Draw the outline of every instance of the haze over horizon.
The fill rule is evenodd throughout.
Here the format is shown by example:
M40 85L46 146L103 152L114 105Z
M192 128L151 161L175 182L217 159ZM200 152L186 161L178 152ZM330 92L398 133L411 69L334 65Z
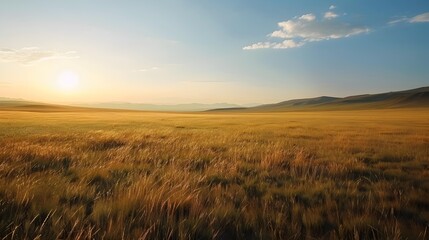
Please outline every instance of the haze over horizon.
M252 1L130 1L61 1L44 0L35 2L0 1L0 97L20 98L53 103L97 102L123 102L169 104L198 103L231 103L238 104L261 103L273 103L290 99L313 97L325 95L337 97L411 89L429 85L429 3L420 1L366 1L352 2L330 1L268 2Z

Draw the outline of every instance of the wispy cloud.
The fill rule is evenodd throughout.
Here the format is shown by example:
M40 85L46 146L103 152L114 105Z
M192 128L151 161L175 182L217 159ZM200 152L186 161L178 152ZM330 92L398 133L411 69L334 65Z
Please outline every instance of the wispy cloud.
M137 72L141 72L156 71L162 69L159 67L153 66L155 67L146 68L142 68L137 70Z
M388 24L392 25L403 22L408 22L409 20L409 18L404 16L397 18L388 22Z
M358 25L354 25L340 20L339 15L331 11L325 13L321 19L317 19L316 15L312 13L307 14L288 20L277 23L280 29L275 31L268 35L269 37L273 38L282 39L281 41L269 40L271 41L259 42L243 47L244 50L267 49L267 48L280 49L295 48L300 47L310 42L335 39L346 38L351 36L369 32L371 30L367 27ZM330 9L336 8L331 6Z
M31 65L35 63L48 60L61 59L75 59L80 57L75 54L77 53L73 51L65 52L59 52L46 50L42 50L36 47L26 47L28 48L14 49L8 49L6 48L0 49L0 61L5 62L14 62L26 65Z
M279 49L296 48L304 45L304 42L295 42L295 41L291 39L287 39L282 42L260 42L247 46L242 49L247 50L251 50L268 48Z
M398 18L388 22L388 24L394 25L395 24L403 22L414 23L422 23L429 22L429 12L428 12L413 16L415 17L410 17L402 16Z
M215 80L189 80L185 81L182 82L186 83L231 83L231 81Z
M335 5L331 5L329 8L329 10L333 10L337 8L336 7Z
M429 12L428 12L421 14L413 17L408 21L411 23L416 23L429 22Z

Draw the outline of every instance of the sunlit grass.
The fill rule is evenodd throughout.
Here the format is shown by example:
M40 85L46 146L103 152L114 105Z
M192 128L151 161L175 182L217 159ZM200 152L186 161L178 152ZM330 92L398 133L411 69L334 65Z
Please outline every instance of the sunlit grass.
M0 112L0 236L9 239L122 239L298 239L307 238L344 239L424 239L428 237L429 211L429 112L425 110L403 110L242 114L180 114L124 112L46 113Z

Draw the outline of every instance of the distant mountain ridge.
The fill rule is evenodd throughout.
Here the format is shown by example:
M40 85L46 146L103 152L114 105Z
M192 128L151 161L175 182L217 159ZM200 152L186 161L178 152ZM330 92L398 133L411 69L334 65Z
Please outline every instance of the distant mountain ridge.
M377 94L369 94L350 96L342 98L325 96L302 99L295 99L272 104L266 104L248 108L214 109L209 111L283 111L306 110L336 110L359 109L397 108L412 107L429 107L429 87L423 87L409 90L383 93Z

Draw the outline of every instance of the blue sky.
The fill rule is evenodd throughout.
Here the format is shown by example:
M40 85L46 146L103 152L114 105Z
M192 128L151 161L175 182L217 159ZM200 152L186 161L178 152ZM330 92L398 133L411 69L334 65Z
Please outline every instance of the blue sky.
M280 101L288 99L324 95L341 96L406 89L429 85L429 1L266 1L197 1L185 0L131 1L87 0L61 1L48 0L32 1L8 1L0 0L0 96L17 97L50 102L85 102L120 101L158 103L215 102L248 103L264 103ZM74 89L58 89L57 83L63 75L72 75L80 86Z

